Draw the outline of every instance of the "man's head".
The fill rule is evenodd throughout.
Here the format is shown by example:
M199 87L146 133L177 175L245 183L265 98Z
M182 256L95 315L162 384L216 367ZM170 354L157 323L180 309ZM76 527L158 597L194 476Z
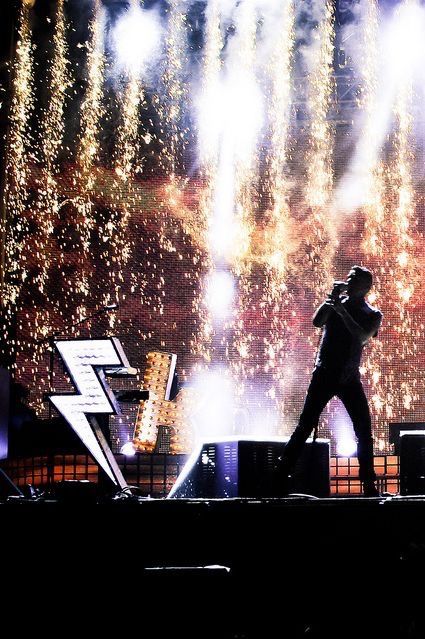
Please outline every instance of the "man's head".
M372 273L367 268L356 265L354 265L348 274L347 279L347 285L348 283L347 292L350 297L363 297L368 293L372 286Z

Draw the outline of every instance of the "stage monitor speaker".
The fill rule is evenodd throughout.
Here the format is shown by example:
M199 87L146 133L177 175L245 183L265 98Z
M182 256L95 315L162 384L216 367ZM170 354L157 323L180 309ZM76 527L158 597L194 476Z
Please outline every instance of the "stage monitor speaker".
M257 498L286 496L287 492L280 492L279 475L276 469L278 458L282 453L289 438L276 438L265 440L243 437L204 442L190 457L169 494L168 498L222 498L245 497ZM297 463L288 489L290 493L298 493L324 497L330 496L329 456L329 440L318 439L314 442L307 441Z
M425 429L425 422L400 422L396 423L389 423L389 442L394 445L394 453L399 456L400 453L400 435L401 431L416 431Z
M400 495L425 495L425 430L400 431Z

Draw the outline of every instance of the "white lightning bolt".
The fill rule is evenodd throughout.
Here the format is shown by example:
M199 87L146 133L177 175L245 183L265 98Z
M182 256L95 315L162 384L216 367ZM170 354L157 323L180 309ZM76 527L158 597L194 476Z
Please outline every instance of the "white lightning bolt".
M50 400L59 412L68 422L101 467L107 474L113 482L123 488L128 487L111 451L96 421L90 422L86 415L107 414L115 414L120 413L119 406L105 378L103 367L114 368L129 368L129 364L119 341L115 338L95 340L63 340L54 343L68 371L72 381L80 394L56 395L49 396Z

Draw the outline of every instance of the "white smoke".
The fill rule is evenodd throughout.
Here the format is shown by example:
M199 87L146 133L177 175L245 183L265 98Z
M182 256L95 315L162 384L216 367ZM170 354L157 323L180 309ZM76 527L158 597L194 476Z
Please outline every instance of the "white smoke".
M393 124L393 109L398 92L411 82L413 91L420 92L418 96L423 101L422 75L425 64L425 7L414 1L408 0L395 8L390 16L383 16L380 21L377 42L378 57L375 61L377 82L371 114L362 113L354 125L358 132L357 143L347 172L341 179L335 194L335 208L348 213L367 203L371 174L383 153L384 147ZM365 55L362 37L352 37L347 40L347 49L357 73L361 76ZM355 28L360 36L365 27L367 4L364 0L359 5L358 22L348 28ZM366 127L366 117L370 118Z

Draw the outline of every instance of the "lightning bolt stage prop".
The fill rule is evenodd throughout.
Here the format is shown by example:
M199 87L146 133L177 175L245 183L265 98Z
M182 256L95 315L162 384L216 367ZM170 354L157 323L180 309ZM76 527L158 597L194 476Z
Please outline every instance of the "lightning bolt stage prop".
M50 395L49 399L75 432L100 466L112 481L122 489L129 488L118 466L107 442L94 416L98 414L119 414L121 411L112 391L106 381L104 368L114 369L130 367L119 340L115 338L94 340L63 340L54 343L79 394L55 395Z

